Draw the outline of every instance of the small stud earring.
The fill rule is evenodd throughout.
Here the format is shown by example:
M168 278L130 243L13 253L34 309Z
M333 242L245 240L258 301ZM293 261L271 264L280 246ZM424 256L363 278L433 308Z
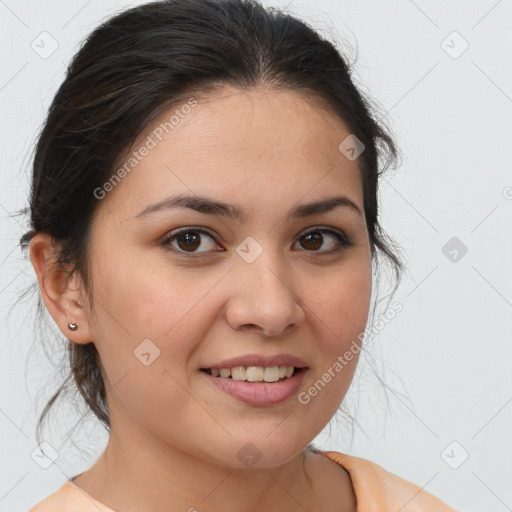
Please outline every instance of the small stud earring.
M78 325L75 323L68 323L68 328L72 331L76 331L78 329Z

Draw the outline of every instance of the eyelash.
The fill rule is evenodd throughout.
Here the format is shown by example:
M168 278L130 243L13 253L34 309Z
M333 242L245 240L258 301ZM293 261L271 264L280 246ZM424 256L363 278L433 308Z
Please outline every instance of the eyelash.
M338 253L349 247L354 245L353 241L344 233L335 229L327 227L313 227L300 236L305 236L314 233L326 233L331 234L338 240L339 244L336 248L326 251L305 250L308 252L317 252L323 255L330 255ZM169 249L170 250L186 257L197 257L204 252L207 253L210 251L191 252L183 251L175 248L170 245L176 238L185 233L192 232L207 235L215 241L215 237L207 231L199 227L189 226L188 227L180 228L162 241L161 245Z

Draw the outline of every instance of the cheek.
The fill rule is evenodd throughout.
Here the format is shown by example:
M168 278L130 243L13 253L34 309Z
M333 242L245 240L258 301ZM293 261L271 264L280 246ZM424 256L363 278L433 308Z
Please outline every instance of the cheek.
M367 323L371 294L371 267L363 254L360 259L354 258L354 263L341 266L338 272L332 272L318 287L318 292L310 295L317 298L311 304L310 322L317 326L314 347L318 352L317 364L309 379L306 390L307 395L301 403L309 402L319 416L319 423L329 420L339 406L351 383L359 358L362 335ZM321 398L316 399L319 394Z
M324 278L322 283L318 283L315 287L317 291L311 295L312 299L311 305L312 312L324 323L330 348L341 349L345 344L349 344L353 338L357 340L358 335L363 332L367 321L371 296L371 267L363 257L357 264L342 266L338 272L332 272Z
M213 272L192 278L182 269L163 268L159 265L150 268L146 265L129 263L125 257L124 263L98 269L93 277L99 285L95 291L96 320L92 328L96 344L108 378L113 384L130 371L130 381L140 381L140 386L126 392L135 395L144 391L162 389L162 380L169 381L172 375L185 385L188 378L186 374L190 358L205 338L214 320L215 306L212 302L215 296L215 285L223 275Z
M123 410L149 428L159 425L172 430L177 416L188 418L188 412L198 417L203 411L197 408L187 392L190 377L187 373L190 358L205 336L212 319L207 317L212 308L208 310L200 300L210 286L204 283L204 289L174 291L160 280L138 279L133 274L131 279L117 280L117 276L111 274L111 282L118 283L115 288L101 299L106 308L101 307L97 313L98 350L108 389L114 388L110 395L112 415L123 415Z
M318 353L317 363L306 382L302 391L298 396L299 410L310 421L312 429L320 431L330 420L339 408L352 382L359 358L362 334L366 325L371 294L371 272L363 266L354 266L331 276L321 293L316 294L317 299L313 303L310 322L316 326L315 346L311 348Z

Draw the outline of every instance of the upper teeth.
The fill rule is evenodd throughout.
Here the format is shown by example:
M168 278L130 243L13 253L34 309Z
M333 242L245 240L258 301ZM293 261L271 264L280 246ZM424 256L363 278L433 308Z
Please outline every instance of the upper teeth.
M277 382L280 378L291 377L294 371L294 366L277 366L271 367L251 366L247 367L239 366L231 368L211 369L211 373L213 376L226 378L231 376L234 380L254 382L262 381L269 382Z

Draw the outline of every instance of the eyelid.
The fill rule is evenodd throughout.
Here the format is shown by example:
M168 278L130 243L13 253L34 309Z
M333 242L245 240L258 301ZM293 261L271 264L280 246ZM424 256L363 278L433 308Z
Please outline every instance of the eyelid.
M191 231L204 233L208 235L213 238L214 238L218 235L212 231L208 228L201 226L197 226L192 225L188 226L184 226L180 228L173 230L165 235L168 238L178 235L182 233Z
M341 235L345 235L345 233L340 229L325 225L315 225L305 229L298 234L309 234L310 232L321 231L330 231L328 232L336 233Z

